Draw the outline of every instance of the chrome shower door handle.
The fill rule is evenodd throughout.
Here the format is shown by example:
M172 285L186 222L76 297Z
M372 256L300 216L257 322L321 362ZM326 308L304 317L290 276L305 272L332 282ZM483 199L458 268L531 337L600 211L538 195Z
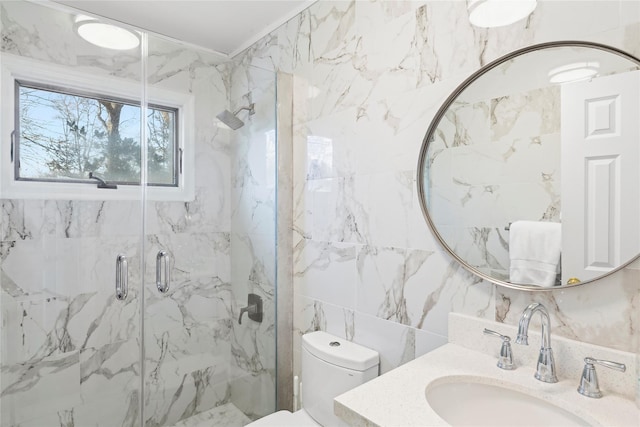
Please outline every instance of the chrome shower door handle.
M156 259L156 284L157 288L161 293L165 293L169 290L170 282L170 268L169 255L166 251L162 250L157 253ZM163 269L164 271L164 279L163 276Z
M116 299L120 301L125 300L128 294L128 264L126 255L118 254L116 260L116 272L115 289Z

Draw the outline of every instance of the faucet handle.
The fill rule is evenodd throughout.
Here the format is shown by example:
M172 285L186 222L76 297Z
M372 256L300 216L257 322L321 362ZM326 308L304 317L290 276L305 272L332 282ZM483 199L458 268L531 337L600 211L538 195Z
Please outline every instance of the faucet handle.
M594 364L598 364L602 366L622 372L626 371L626 365L616 362L596 359L591 357L585 357L584 361L585 365L582 374L579 387L577 389L579 393L585 396L593 398L598 398L602 397Z
M242 318L244 313L248 313L249 320L250 319L260 323L263 321L263 303L262 298L258 295L253 293L249 293L247 300L247 306L242 308L241 308L238 320L238 323L241 324Z
M585 361L586 364L590 364L593 365L594 363L612 369L622 372L626 372L626 365L621 363L610 361L597 359L590 357L585 357L584 361Z
M513 359L512 349L510 344L511 338L508 336L503 335L495 331L485 328L483 332L486 335L496 336L502 340L502 345L499 356L497 364L499 368L507 370L512 370L516 368Z

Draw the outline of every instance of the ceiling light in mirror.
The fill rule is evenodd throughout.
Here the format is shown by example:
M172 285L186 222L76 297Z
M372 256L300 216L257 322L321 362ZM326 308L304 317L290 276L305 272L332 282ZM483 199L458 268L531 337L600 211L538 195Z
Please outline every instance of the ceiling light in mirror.
M75 20L75 29L79 36L90 43L103 48L118 50L128 50L138 47L140 43L140 39L138 35L132 31L110 24L101 22L94 18L82 15L78 15Z
M530 15L535 9L537 5L537 0L468 0L469 20L474 26L487 28L504 26L512 24Z
M557 84L579 81L589 79L597 75L600 67L598 62L592 61L594 62L578 62L565 65L552 69L548 74L550 83Z

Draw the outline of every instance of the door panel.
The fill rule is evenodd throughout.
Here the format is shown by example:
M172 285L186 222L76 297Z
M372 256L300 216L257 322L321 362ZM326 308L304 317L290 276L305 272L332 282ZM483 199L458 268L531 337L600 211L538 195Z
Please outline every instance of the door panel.
M627 235L639 235L640 204L638 197L640 182L640 133L639 128L640 71L595 78L590 81L562 85L562 200L563 248L575 247L583 249L575 252L576 256L571 257L564 253L562 257L563 278L576 277L583 281L600 275L629 260L637 255L636 239L627 239Z
M27 121L18 120L22 138L30 137L51 155L44 161L35 149L28 150L26 145L21 153L40 165L42 174L67 179L67 186L76 186L71 194L57 193L57 183L34 183L49 190L35 200L32 193L9 199L1 194L0 243L0 304L2 312L0 384L2 388L0 425L5 426L139 426L141 401L140 378L140 298L142 239L142 191L127 200L117 200L117 190L100 188L87 177L90 170L100 175L106 164L117 160L103 144L122 144L113 130L126 127L112 117L95 112L104 104L89 103L88 99L66 94L50 104L47 115L36 99L20 99L22 108L32 109ZM119 94L124 86L134 87L127 97L139 101L141 48L131 49L124 54L91 45L72 31L75 14L41 4L22 2L0 2L2 21L11 28L2 28L2 65L7 66L7 58L29 64L28 71L47 76L58 87L78 90L85 80L95 85L82 88L97 96ZM116 299L116 260L119 255L126 256L128 267L122 283L129 282L126 298ZM134 135L139 126L129 122L130 159L136 158L140 135ZM2 95L13 88L3 80ZM0 128L3 139L14 129ZM64 131L56 134L49 123Z

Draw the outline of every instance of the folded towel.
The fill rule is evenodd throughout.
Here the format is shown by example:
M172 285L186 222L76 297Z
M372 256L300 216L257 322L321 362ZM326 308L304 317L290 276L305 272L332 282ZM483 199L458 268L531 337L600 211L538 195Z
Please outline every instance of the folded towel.
M561 224L552 222L526 221L517 221L510 224L509 243L510 267L510 279L511 283L545 286L554 286L557 274L560 270L561 238Z

